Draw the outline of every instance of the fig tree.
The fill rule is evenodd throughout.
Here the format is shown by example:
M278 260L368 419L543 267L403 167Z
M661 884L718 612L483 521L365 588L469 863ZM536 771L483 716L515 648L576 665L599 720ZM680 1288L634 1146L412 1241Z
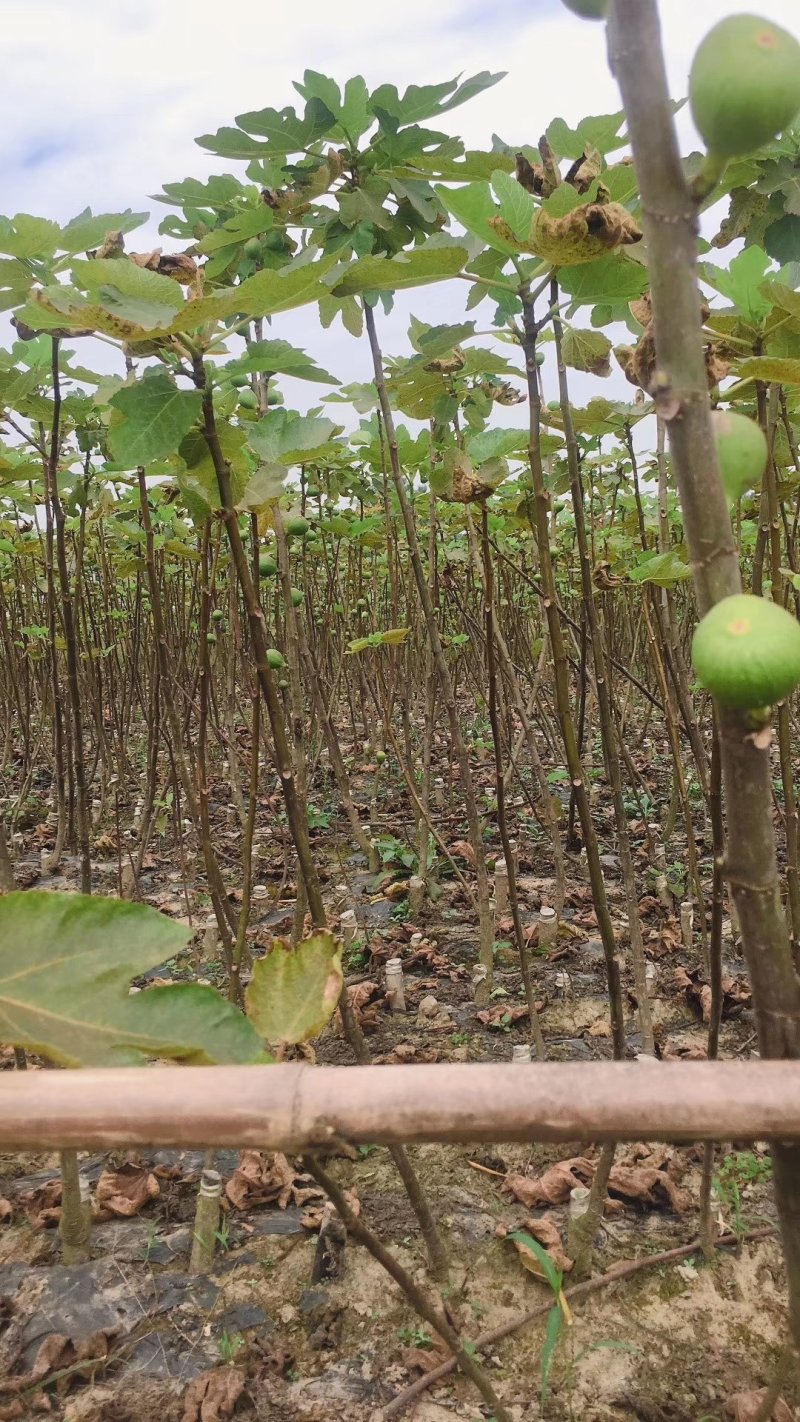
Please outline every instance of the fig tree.
M769 142L790 125L800 109L800 44L789 32L767 20L747 13L724 18L707 34L697 50L690 73L689 96L693 120L710 153L725 159L747 154Z
M703 617L694 634L692 656L695 670L702 685L725 705L741 709L753 709L771 705L788 695L800 681L800 623L779 604L756 596L738 594L722 599Z

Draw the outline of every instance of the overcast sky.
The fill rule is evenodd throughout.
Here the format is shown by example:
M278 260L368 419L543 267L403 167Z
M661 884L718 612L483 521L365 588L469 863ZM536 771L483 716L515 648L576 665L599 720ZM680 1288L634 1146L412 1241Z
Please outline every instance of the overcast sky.
M154 0L5 1L3 8L3 109L0 145L0 209L10 216L20 210L65 221L87 205L100 212L131 208L153 212L150 236L169 209L147 201L166 182L228 170L244 178L244 165L206 155L193 141L249 110L301 102L291 85L309 66L341 81L360 72L370 85L436 82L484 70L508 72L499 85L443 118L442 127L463 137L469 147L489 147L493 131L512 144L533 143L557 114L569 121L619 108L618 94L607 68L603 26L578 20L556 0L383 0L307 0L295 5L269 0L256 4L202 0L186 5ZM683 96L693 51L712 24L726 14L754 8L732 0L662 0L661 11L673 94ZM348 379L368 379L367 352L340 328L322 332L309 311L279 317L274 332L309 348L323 365ZM461 319L463 284L453 283L433 297L430 288L403 297L387 331L386 348L402 354L409 310L426 319ZM754 0L760 14L800 31L796 0ZM591 392L631 396L631 388L617 375L606 383L592 382ZM687 151L695 141L685 112L679 118ZM147 237L133 233L128 248L146 249Z

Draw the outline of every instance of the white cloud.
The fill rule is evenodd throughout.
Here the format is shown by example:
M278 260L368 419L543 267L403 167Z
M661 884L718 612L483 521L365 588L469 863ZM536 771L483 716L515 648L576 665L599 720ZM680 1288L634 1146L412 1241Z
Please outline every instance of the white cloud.
M249 109L293 103L292 84L308 66L340 79L362 72L370 85L432 82L484 69L509 71L505 80L444 120L472 146L487 146L493 131L512 143L534 143L554 115L570 120L618 108L618 95L606 63L602 26L579 21L554 0L509 0L495 7L479 0L407 0L394 7L372 0L305 0L296 7L270 0L248 6L200 0L191 5L164 4L162 0L73 0L73 4L6 1L3 14L4 72L3 149L0 153L0 203L7 214L22 210L66 220L88 204L96 211L149 207L154 216L151 233L167 210L146 200L166 181L244 167L206 155L192 141ZM662 21L673 93L683 95L692 54L703 35L722 15L752 7L727 0L662 0ZM340 328L322 333L309 312L283 318L283 329L348 378L368 378L368 358ZM398 316L391 323L390 345L400 351L409 308L427 317L460 316L459 296L449 290L419 293L398 302ZM796 26L796 0L764 0L758 9L779 23ZM679 121L686 146L692 143L690 119L684 111Z

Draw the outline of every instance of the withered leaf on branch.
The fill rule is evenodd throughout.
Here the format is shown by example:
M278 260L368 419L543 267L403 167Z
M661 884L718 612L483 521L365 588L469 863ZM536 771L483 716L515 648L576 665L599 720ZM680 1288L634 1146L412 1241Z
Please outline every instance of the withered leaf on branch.
M643 235L641 228L623 205L609 200L601 189L597 201L579 206L561 217L554 217L541 206L534 215L528 240L519 240L505 220L499 217L489 218L489 224L501 236L522 251L530 252L556 267L580 265L624 246L638 243Z

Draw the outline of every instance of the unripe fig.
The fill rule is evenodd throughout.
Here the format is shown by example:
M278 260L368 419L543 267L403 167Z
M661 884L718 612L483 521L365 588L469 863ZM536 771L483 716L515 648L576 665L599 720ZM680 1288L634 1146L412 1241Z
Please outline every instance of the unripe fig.
M249 260L256 261L262 256L262 243L258 237L251 237L244 243L244 254Z
M608 7L608 0L562 0L566 7L574 13L585 19L602 20L606 18Z
M241 408L252 410L256 410L258 406L257 396L253 390L248 388L241 388L238 394L238 403Z
M737 594L721 600L703 617L694 634L692 656L695 670L702 685L725 705L742 709L766 707L782 699L800 683L800 624L795 617L773 601L745 594Z
M302 605L304 601L304 594L302 590L297 588L291 588L291 601L294 607L298 607Z
M696 53L690 73L689 94L692 117L710 153L722 158L730 158L756 151L791 124L800 109L800 44L789 32L767 20L745 14L726 17L707 34Z
M275 576L277 572L277 565L274 559L267 554L262 554L259 559L259 574L261 578L267 578Z
M756 422L736 411L713 411L712 418L715 439L725 491L730 502L735 502L748 490L759 485L767 463L768 451L767 441L760 427Z
M247 375L241 374L236 374L230 377L230 383L235 387L239 389L243 388L249 384L249 379Z
M285 660L282 654L277 648L269 648L266 655L268 665L273 669L282 669L285 665Z
M217 638L215 633L209 631L206 635L206 639L208 644L212 646L217 644Z
M211 613L211 617L212 621L219 623L223 621L225 615L223 610L218 608L213 610Z
M289 687L289 681L285 678L281 678L278 683L279 689L286 691Z
M285 525L285 531L288 537L304 537L307 533L309 529L309 524L307 520L301 516L287 518Z

